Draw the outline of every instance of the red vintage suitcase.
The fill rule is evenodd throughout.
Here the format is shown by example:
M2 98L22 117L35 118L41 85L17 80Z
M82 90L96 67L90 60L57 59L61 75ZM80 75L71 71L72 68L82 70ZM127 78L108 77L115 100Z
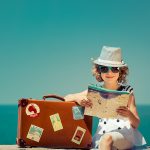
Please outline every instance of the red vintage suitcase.
M18 127L17 144L21 147L39 147L62 148L82 148L88 149L91 147L92 141L92 117L83 115L83 108L75 103L76 102L61 102L65 99L61 97L56 95L49 95L43 97L43 100L27 99L22 99L18 101ZM53 100L47 101L46 98L53 98ZM58 101L55 99L58 99L62 101Z

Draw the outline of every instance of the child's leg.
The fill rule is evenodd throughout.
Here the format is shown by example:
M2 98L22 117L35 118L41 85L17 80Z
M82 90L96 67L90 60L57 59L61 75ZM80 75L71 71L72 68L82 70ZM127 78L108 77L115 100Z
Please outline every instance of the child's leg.
M111 136L112 140L112 144L113 142L112 146L116 148L121 150L125 149L129 149L133 147L133 144L124 137L123 134L122 134L119 132L112 132L105 134Z
M108 134L104 134L101 138L99 145L99 150L111 150L112 144L113 143L112 136Z

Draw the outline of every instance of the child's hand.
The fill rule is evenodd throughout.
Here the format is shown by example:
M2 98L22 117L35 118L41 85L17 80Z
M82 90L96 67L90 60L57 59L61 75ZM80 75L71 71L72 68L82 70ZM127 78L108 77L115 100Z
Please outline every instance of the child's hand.
M79 105L86 107L92 107L92 105L93 105L91 100L86 98L86 97L83 99L78 99L77 102Z
M120 106L116 111L118 114L123 116L126 117L131 118L129 117L133 116L133 114L129 109L129 108L124 106Z

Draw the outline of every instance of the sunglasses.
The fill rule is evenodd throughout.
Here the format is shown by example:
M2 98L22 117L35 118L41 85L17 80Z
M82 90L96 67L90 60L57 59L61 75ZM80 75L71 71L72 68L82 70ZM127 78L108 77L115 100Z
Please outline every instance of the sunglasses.
M115 67L105 66L100 66L102 65L98 66L98 71L101 73L108 73L110 69L113 73L118 73L119 71L119 67Z

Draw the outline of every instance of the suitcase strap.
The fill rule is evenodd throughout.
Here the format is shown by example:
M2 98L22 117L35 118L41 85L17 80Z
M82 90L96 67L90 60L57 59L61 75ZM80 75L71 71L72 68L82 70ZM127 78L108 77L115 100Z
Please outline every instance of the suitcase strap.
M54 98L58 99L62 101L64 101L66 100L62 97L57 95L51 94L49 95L47 95L43 96L43 99L46 100L46 98Z

